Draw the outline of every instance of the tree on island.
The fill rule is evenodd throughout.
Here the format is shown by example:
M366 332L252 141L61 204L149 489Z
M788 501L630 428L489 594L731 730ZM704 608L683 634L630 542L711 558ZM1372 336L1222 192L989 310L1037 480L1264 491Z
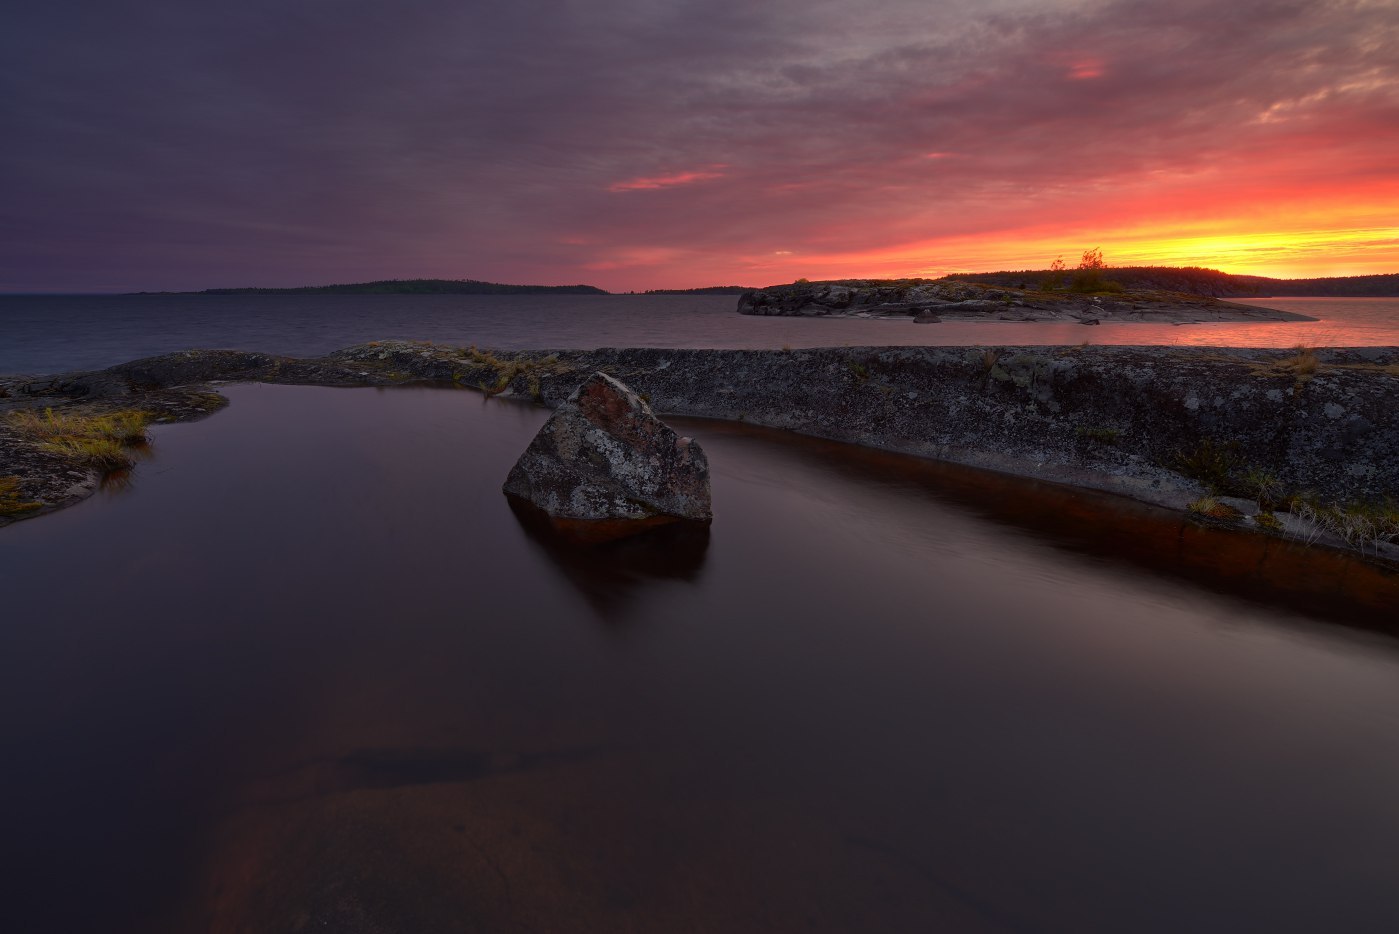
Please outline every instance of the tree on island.
M1101 247L1096 247L1083 252L1079 263L1068 283L1068 290L1076 293L1119 292L1123 289L1120 283L1105 278L1101 272L1107 267ZM1047 291L1056 291L1063 287L1067 267L1061 255L1054 260L1047 275L1043 277L1041 288Z
M1079 265L1070 282L1069 290L1078 293L1115 292L1122 291L1121 285L1104 277L1101 271L1107 268L1101 248L1094 248L1083 252Z

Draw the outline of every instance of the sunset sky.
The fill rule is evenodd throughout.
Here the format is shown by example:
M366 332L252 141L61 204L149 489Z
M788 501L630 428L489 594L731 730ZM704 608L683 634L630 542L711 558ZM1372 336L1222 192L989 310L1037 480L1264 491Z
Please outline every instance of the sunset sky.
M87 0L12 4L1 36L0 291L97 291L312 284L386 278L437 277L554 284L583 282L618 290L1037 267L1101 246L1110 264L1200 265L1264 275L1307 276L1399 271L1399 0L1144 0L1140 2L1027 2L1023 0L378 0Z

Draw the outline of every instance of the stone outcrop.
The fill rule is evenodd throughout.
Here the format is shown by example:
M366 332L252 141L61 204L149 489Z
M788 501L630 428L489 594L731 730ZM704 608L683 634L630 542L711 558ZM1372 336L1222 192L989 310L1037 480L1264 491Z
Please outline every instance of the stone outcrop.
M1258 499L1299 494L1324 505L1386 507L1399 499L1399 347L1293 349L1097 346L840 347L790 350L689 350L648 348L493 353L417 342L387 341L352 347L321 358L299 359L222 351L198 351L153 358L103 370L36 378L0 377L0 478L18 477L17 497L56 509L86 495L62 489L73 480L51 472L21 441L5 432L4 413L11 408L134 406L156 410L169 395L195 393L195 381L255 381L290 384L387 386L410 382L471 387L554 406L564 404L582 380L599 371L615 374L662 412L741 421L1111 492L1182 510L1207 492Z
M656 417L645 400L613 377L597 371L578 387L547 421L510 472L503 491L531 503L555 519L577 522L639 523L643 525L678 519L706 522L712 517L708 462L697 443L677 434Z
M845 280L822 282L801 282L764 288L741 295L737 309L741 314L766 316L909 317L922 324L936 320L1075 321L1093 325L1103 320L1167 323L1314 319L1295 313L1232 303L1207 296L1159 291L1140 291L1099 295L1037 291L950 280Z

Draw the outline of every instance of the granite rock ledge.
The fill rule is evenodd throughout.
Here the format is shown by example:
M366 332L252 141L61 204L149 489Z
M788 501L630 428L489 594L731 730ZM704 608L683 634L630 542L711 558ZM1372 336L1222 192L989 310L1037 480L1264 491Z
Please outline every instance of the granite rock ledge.
M1324 507L1390 506L1399 501L1399 347L1325 348L1307 351L1269 349L1100 346L843 347L784 351L621 349L575 351L490 352L396 340L362 345L310 360L210 350L168 355L98 371L32 378L0 378L0 476L17 475L28 499L47 481L43 466L24 459L21 442L3 431L3 409L21 406L120 406L198 389L218 381L380 386L414 382L475 388L557 407L584 379L599 370L623 381L660 413L731 419L1120 494L1181 510L1210 494L1241 503L1264 496L1298 495ZM1242 511L1237 526L1268 531L1265 521ZM1326 542L1326 534L1285 527L1282 532ZM1391 545L1375 551L1392 560L1399 552Z

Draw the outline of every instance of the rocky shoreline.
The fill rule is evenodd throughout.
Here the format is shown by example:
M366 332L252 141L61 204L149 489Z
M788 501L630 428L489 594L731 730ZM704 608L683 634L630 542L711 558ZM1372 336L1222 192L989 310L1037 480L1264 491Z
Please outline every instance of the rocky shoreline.
M1088 294L996 286L961 281L881 280L842 280L794 283L752 291L740 297L737 310L745 315L886 318L911 318L915 323L930 324L946 320L1047 321L1074 322L1087 325L1123 322L1184 324L1193 323L1281 321L1311 321L1315 319L1301 314L1229 302L1214 297L1157 290L1113 291Z
M756 351L634 349L499 353L397 340L358 346L310 360L228 351L194 351L141 360L103 370L34 378L0 377L0 478L18 477L20 497L42 505L19 515L0 515L0 524L59 508L92 493L98 478L38 448L8 427L7 411L47 407L95 412L139 407L164 422L204 417L219 406L210 389L221 381L340 386L381 386L429 382L557 406L589 375L600 370L623 380L661 413L729 419L1100 490L1199 514L1200 519L1352 549L1399 567L1399 548L1382 537L1354 537L1327 517L1389 514L1399 496L1399 348L1336 348L1311 350L1151 347L883 347Z

